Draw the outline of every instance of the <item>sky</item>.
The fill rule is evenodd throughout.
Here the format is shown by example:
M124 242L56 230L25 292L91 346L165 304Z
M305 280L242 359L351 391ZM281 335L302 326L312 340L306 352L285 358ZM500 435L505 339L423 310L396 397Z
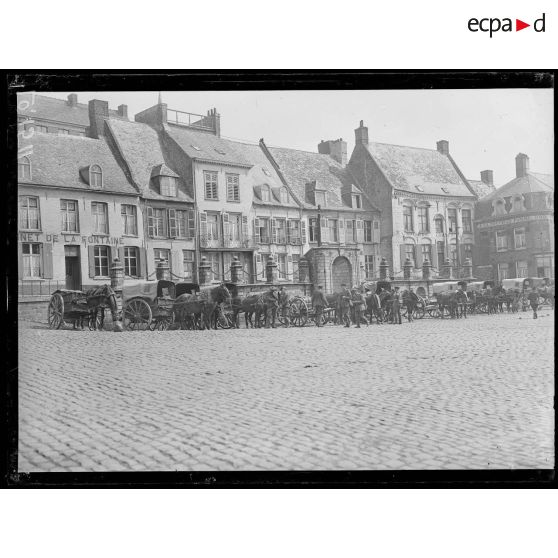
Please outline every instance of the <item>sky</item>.
M257 142L262 137L268 145L286 147L316 152L318 143L322 140L342 138L347 141L349 158L354 146L354 130L362 119L369 130L369 141L435 149L438 139L449 140L450 153L468 179L480 180L480 170L493 169L495 186L501 186L515 177L515 156L521 152L529 155L531 171L553 174L553 89L462 89L457 90L245 91L162 91L161 95L168 108L202 114L215 107L221 115L221 137ZM78 92L78 100L85 103L94 98L108 100L110 108L115 109L121 104L127 104L129 117L157 103L159 91L144 92ZM43 94L66 99L69 91Z

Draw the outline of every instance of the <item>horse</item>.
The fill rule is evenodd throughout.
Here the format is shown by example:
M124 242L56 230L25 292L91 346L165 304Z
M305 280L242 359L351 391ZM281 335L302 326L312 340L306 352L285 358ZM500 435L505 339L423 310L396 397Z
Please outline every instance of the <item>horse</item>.
M239 313L244 312L246 328L260 327L262 314L265 316L263 293L252 293L242 299L239 297L234 297L232 300L233 316L233 327L239 329Z
M89 328L94 330L103 329L104 323L104 311L106 307L110 309L114 329L122 329L118 318L118 309L115 291L108 285L106 284L101 287L95 287L84 292L89 310ZM99 311L101 312L99 321ZM74 327L76 326L74 321Z
M384 314L380 298L378 294L370 292L366 299L366 303L367 311L370 317L370 321L371 323L373 316L376 320L377 324L382 324L384 321Z
M377 293L380 299L381 305L381 309L383 317L386 322L391 320L392 306L392 295L390 291L384 290L379 293Z
M173 307L173 311L176 321L180 324L182 329L190 325L192 329L211 329L212 325L217 330L217 320L222 309L221 305L226 301L231 298L230 292L225 285L221 284L208 290L201 291L200 293L192 294L187 293L179 296L174 302Z
M450 318L456 318L457 314L457 300L456 293L451 291L446 291L448 292L438 293L435 295L437 304L438 304L441 317L443 320L445 311L447 308Z

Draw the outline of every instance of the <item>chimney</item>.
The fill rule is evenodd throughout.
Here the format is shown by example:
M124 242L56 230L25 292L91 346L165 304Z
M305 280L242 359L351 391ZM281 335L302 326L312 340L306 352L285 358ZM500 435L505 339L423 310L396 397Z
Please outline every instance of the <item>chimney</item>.
M72 107L73 107L77 106L78 100L77 94L72 94L69 94L67 98L67 104Z
M444 155L449 155L449 142L446 140L441 140L436 143L438 152Z
M529 158L526 154L520 153L515 157L516 165L516 177L518 178L527 176L527 172L529 168Z
M90 137L94 138L98 138L103 135L104 129L104 122L109 116L108 102L102 100L94 99L89 101L89 119L90 123L89 132Z
M481 171L480 175L481 177L481 181L485 184L491 187L494 185L493 178L493 171L491 170L483 170L485 171Z
M126 118L128 118L128 109L127 105L123 104L122 104L118 106L118 112L119 116Z
M211 118L215 136L220 137L220 114L218 113L216 108L212 108L214 109L210 109L209 114L210 118Z
M368 138L368 128L364 126L363 121L362 119L360 122L359 128L355 129L355 142L357 145L360 144L367 146L369 141Z
M321 154L328 154L335 160L343 166L346 166L347 162L347 142L342 140L344 139L340 138L336 140L330 140L326 141L322 140L318 146L318 152Z

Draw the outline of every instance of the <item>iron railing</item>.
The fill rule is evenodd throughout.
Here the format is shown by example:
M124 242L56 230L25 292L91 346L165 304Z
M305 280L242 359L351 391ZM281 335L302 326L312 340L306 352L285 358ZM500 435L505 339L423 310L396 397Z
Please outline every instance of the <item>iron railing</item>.
M204 248L213 248L246 249L256 249L256 243L254 237L249 236L247 237L241 236L240 238L222 237L215 238L208 235L200 235L200 246Z
M213 117L171 109L167 109L167 123L185 126L207 130L214 130L215 126Z

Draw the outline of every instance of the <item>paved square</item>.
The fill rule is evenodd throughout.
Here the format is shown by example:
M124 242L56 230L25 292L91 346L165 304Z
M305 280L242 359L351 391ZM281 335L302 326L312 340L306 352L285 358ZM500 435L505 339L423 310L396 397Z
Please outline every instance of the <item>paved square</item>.
M552 468L554 464L554 410L553 311L544 309L537 321L528 313L470 317L466 320L423 319L412 324L363 327L359 330L332 326L266 330L130 332L51 331L35 324L20 325L19 408L19 472L62 471L408 469Z

